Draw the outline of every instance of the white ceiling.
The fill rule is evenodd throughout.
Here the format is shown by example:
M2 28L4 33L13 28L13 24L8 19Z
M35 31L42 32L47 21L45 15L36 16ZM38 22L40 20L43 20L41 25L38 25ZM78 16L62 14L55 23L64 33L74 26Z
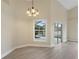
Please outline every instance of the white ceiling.
M73 8L78 5L78 0L58 0L65 8L69 10L69 9Z
M65 7L65 8L69 10L70 9L71 9L78 5L78 0L58 0L56 1L61 2L59 3ZM27 2L31 2L33 0L26 0ZM34 0L34 1L35 1L36 0Z

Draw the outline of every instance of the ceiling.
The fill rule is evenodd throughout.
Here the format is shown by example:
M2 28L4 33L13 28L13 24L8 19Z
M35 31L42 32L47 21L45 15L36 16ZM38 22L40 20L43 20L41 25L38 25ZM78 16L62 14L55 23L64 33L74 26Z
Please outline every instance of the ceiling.
M76 7L78 4L78 0L58 0L65 8L69 10L70 9Z
M56 0L67 9L68 9L68 10L73 8L77 6L78 4L78 0ZM31 2L33 0L27 0L25 1ZM34 0L34 1L35 1L36 0Z

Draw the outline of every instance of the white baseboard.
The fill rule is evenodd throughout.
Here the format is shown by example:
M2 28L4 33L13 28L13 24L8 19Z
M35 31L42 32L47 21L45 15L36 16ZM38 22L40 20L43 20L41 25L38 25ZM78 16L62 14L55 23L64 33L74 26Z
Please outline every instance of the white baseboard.
M32 44L28 44L28 46L39 47L52 47L49 45L42 45Z
M78 41L72 40L68 40L68 42L77 42L78 44Z
M16 49L12 49L7 52L1 55L1 59L3 58L15 50Z
M52 47L49 45L40 45L32 44L28 44L26 45L22 45L15 48L18 49L20 48L32 46L33 47Z
M18 46L11 50L7 52L2 55L1 54L1 59L3 58L12 52L16 49L19 49L20 48L32 46L33 47L53 47L49 45L42 45L30 44L26 44L28 45L24 45Z

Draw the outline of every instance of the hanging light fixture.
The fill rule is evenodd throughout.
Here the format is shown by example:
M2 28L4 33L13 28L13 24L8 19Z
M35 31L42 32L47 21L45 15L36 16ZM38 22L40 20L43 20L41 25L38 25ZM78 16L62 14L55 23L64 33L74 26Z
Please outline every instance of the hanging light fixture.
M26 13L27 13L28 16L34 16L34 17L38 15L39 15L39 13L38 9L35 9L34 6L34 1L32 0L32 7L27 9Z

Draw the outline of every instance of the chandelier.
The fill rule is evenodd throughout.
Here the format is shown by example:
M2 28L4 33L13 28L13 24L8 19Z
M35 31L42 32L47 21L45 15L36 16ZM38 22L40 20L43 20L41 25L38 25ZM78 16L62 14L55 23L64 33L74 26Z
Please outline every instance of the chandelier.
M32 0L32 7L27 9L26 13L27 13L28 16L34 16L34 17L38 15L39 15L39 13L38 9L35 9L34 6L34 1Z

